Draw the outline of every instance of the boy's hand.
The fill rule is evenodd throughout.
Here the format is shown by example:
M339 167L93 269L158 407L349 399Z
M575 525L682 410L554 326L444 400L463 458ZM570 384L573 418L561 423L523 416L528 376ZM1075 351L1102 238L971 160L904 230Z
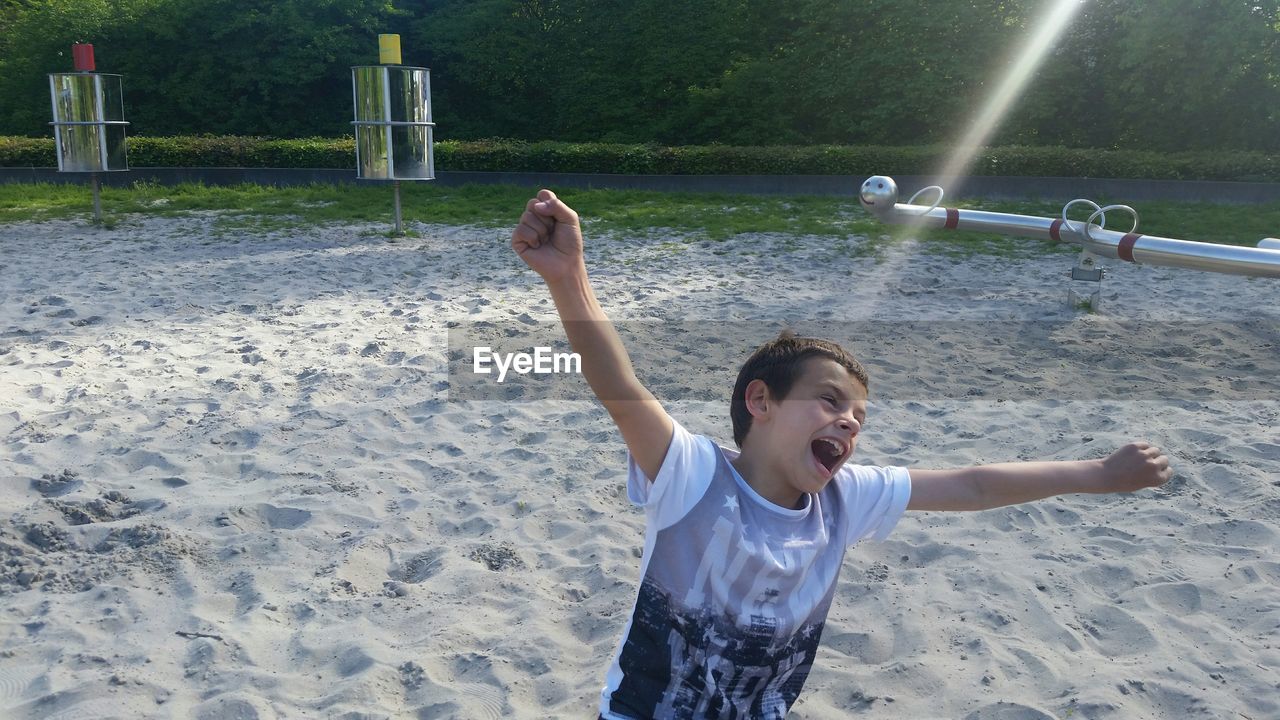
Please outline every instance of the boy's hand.
M1132 492L1146 488L1162 485L1170 479L1172 475L1169 459L1160 449L1145 442L1135 442L1124 446L1113 453L1103 461L1103 492Z
M517 226L513 231L511 245L515 252L548 283L564 279L579 273L585 274L583 239L577 213L547 189L541 189L536 198L529 200Z

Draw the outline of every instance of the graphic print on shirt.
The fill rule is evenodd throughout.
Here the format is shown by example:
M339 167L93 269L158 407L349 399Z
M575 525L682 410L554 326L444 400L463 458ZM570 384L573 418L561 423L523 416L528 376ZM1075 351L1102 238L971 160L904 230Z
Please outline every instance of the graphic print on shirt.
M815 659L827 611L833 596L839 560L818 561L829 540L821 530L811 539L801 527L792 528L782 537L762 538L745 529L751 522L740 506L751 502L739 496L731 469L722 455L709 490L686 516L657 534L651 562L641 583L631 625L618 660L623 677L609 701L612 712L638 717L685 718L782 718L798 697Z

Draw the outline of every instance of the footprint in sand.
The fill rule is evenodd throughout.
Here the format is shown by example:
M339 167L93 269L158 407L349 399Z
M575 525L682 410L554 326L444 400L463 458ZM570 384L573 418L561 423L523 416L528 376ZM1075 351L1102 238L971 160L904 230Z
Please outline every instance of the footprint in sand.
M422 583L439 573L444 567L444 559L447 552L442 548L436 548L413 556L391 572L390 577L394 580L409 583Z
M83 694L70 691L52 693L41 698L37 701L44 711L38 717L42 720L85 720L90 718L111 717L102 715L94 711L101 707L100 702L89 700L68 706L56 712L48 713L43 704L56 703L58 707L62 707L67 703L79 698Z
M35 421L29 421L23 423L10 431L9 435L19 441L25 441L30 443L41 444L49 441L53 436L46 427Z
M260 442L262 437L261 433L250 430L242 429L228 432L217 438L215 443L227 449L250 450L256 448Z
M376 664L375 660L358 647L350 647L337 658L336 668L341 677L346 678L361 674Z
M430 700L432 704L419 710L417 717L427 719L462 717L489 720L497 720L511 716L513 711L502 683L493 673L492 662L487 656L474 653L456 656L447 667L438 662L429 662L424 674L427 688L452 691L454 695L445 699L434 693ZM443 678L443 682L437 682L436 678Z
M81 481L76 473L64 469L60 475L45 474L39 479L31 481L31 487L45 497L57 497L71 493L83 486L83 481Z
M963 720L1056 720L1056 716L1045 711L1029 706L1016 703L999 702L994 704L985 706L966 715Z
M405 688L409 690L415 690L421 687L425 679L425 672L423 668L415 662L411 661L407 661L398 668L401 676L401 680Z
M96 499L82 502L49 500L49 504L59 511L70 525L84 525L96 523L111 522L132 517L147 511L153 511L164 507L164 502L157 500L134 501L117 491L109 491Z
M877 665L891 661L893 656L893 638L891 633L885 632L854 632L832 636L826 644L836 651L855 659L864 664Z
M1104 563L1088 567L1077 575L1078 579L1084 584L1093 589L1109 596L1114 597L1133 588L1138 584L1132 571L1128 568L1122 565Z
M1093 639L1093 644L1099 652L1108 657L1128 656L1150 651L1158 645L1152 631L1130 614L1116 607L1108 606L1096 606L1081 616L1081 626Z
M166 472L173 472L179 469L162 454L148 450L132 449L124 452L121 456L120 461L125 469L131 473L137 473L146 468L153 468Z
M28 666L24 667L0 667L0 701L21 699L28 692L42 675L44 671L39 668Z
M263 706L255 699L231 696L223 696L212 699L200 704L196 709L194 717L198 720L263 720L276 717L275 713Z
M1263 523L1249 520L1229 520L1221 522L1199 525L1190 529L1188 536L1197 541L1218 545L1253 548L1273 548L1280 544L1276 532Z
M1196 612L1201 609L1202 601L1200 590L1196 585L1189 583L1168 583L1146 587L1145 593L1149 602L1154 606L1174 616L1181 616Z
M497 572L512 569L523 569L526 565L516 552L514 546L508 543L484 543L474 550L468 555L469 559L483 564L491 570Z
M302 509L286 507L279 507L264 503L236 508L215 519L220 526L235 527L243 532L252 532L281 529L292 530L303 526L312 518L312 512Z
M389 551L384 543L373 541L361 541L353 546L341 548L338 552L345 552L345 557L334 567L333 574L337 586L347 593L373 593L381 591L385 593L390 589L387 579L388 575L395 576L394 572L388 573Z

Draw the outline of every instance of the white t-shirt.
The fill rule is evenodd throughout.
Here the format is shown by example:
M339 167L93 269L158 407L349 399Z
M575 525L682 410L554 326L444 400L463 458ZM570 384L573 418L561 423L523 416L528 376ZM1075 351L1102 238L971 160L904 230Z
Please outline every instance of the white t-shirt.
M910 495L910 479L905 467L844 466L820 493L807 495L803 509L782 509L757 494L729 463L737 454L717 446L708 437L694 436L673 420L674 433L658 476L650 482L632 459L629 470L628 497L646 512L646 535L638 595L602 691L601 714L606 718L782 718L797 698L813 662L846 547L867 537L883 541L904 512Z

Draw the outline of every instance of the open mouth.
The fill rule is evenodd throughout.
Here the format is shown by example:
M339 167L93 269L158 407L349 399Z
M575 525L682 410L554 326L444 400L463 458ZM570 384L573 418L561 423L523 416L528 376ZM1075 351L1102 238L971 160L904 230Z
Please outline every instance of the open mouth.
M823 438L812 441L811 446L811 451L820 464L830 473L836 468L843 457L845 451L843 446L833 440Z

